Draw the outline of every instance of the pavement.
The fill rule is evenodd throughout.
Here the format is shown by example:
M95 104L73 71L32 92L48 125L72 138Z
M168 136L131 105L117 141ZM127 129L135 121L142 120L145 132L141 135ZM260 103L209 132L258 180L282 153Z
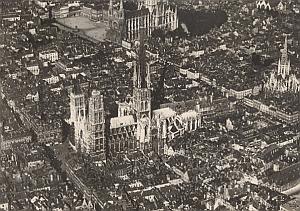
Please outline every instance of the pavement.
M61 19L57 19L57 22L67 27L74 29L77 27L78 30L86 36L97 41L101 41L105 40L106 36L106 34L107 24L103 22L95 22L90 20L86 17L81 16L77 16L75 17L70 17Z

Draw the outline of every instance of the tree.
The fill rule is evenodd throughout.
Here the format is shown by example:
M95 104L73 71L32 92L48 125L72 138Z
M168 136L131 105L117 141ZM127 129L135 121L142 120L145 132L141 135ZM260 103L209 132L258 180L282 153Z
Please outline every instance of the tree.
M255 53L252 53L252 63L255 65L260 65L261 63L261 59L259 55Z
M212 11L208 11L204 10L198 11L191 9L183 9L178 12L180 22L186 25L187 29L191 35L202 35L208 33L211 29L215 27L219 27L224 23L227 21L227 15L225 11L221 10Z
M138 9L138 5L134 2L130 0L129 1L125 1L124 4L124 9L127 10L133 11Z

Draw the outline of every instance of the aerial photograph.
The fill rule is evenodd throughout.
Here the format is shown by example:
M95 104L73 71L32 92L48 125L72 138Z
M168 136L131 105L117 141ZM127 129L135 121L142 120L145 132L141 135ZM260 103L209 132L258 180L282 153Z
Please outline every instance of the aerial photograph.
M0 211L300 211L300 0L0 0Z

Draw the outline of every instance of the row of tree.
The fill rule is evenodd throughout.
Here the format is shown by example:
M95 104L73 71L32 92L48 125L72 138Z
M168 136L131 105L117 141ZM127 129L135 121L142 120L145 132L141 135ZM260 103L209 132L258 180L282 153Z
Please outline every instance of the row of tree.
M215 27L219 27L224 23L226 22L228 17L227 16L226 12L221 10L210 11L204 10L183 10L178 10L179 20L180 23L185 25L188 31L191 35L202 35L208 33L211 29Z
M227 21L227 13L221 10L211 11L201 11L191 10L185 9L187 10L179 10L178 14L179 16L179 26L176 30L172 31L165 31L161 29L157 29L152 32L152 37L157 38L164 40L171 37L174 38L178 37L183 38L189 35L195 36L196 35L202 35L208 33L211 29L215 27L219 27Z

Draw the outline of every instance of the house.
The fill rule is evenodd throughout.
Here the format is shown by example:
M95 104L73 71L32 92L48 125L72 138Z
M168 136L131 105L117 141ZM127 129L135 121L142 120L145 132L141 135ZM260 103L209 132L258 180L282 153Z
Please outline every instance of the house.
M256 1L256 7L259 9L271 11L271 10L278 11L285 11L286 9L286 4L281 1L283 0L258 0L260 1Z
M39 59L41 60L45 60L51 62L51 63L57 61L59 57L58 56L58 52L55 50L49 50L45 51L39 52Z

